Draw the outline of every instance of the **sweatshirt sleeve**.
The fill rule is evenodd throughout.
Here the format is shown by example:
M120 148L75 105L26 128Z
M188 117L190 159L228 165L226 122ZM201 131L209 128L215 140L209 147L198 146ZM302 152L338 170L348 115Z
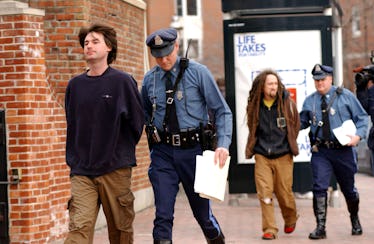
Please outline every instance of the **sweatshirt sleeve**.
M131 76L131 81L127 83L128 85L126 90L127 110L126 114L126 118L129 124L131 130L137 142L139 142L141 136L143 131L144 123L144 117L142 100L140 94L140 92L137 87L137 83L135 79Z

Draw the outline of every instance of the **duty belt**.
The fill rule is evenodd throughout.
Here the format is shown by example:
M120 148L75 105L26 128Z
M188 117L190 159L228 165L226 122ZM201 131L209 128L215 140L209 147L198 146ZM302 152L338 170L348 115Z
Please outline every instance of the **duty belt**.
M172 133L160 131L159 133L161 137L161 143L164 143L173 146L184 148L190 148L195 146L200 143L199 129L185 129L187 130L182 130L178 133Z
M323 141L323 140L319 142L317 146L320 147L322 147L330 149L338 149L343 148L348 146L344 146L342 145L337 141Z

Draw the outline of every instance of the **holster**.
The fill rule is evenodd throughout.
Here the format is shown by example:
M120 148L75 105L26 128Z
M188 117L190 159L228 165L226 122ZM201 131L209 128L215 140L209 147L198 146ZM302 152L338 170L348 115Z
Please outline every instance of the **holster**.
M310 130L309 135L311 150L311 152L317 152L318 150L319 145L320 147L321 141L318 137L315 137L313 133ZM318 131L320 127L318 127L317 129Z
M216 129L214 125L210 123L208 123L204 126L201 122L200 124L200 130L201 146L203 151L206 150L215 150L217 146L217 140Z
M159 135L156 127L152 125L146 125L145 130L147 137L148 144L149 148L149 150L151 150L153 145L161 142L161 138L160 135Z

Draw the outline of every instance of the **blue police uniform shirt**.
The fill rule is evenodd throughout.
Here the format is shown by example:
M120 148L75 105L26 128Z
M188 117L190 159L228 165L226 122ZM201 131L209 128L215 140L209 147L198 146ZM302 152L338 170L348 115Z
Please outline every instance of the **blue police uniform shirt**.
M208 109L214 111L215 122L218 140L217 147L223 147L228 149L231 143L232 133L232 113L221 93L213 77L207 67L190 59L189 64L175 92L174 98L179 126L181 130L186 129L198 128L200 122L207 123L209 119L208 116ZM146 121L149 122L152 115L152 106L154 102L156 106L153 123L159 130L163 131L163 122L165 114L166 104L165 81L166 83L165 71L158 66L156 66L146 73L144 77L141 91L143 100ZM174 84L179 71L180 57L177 57L177 61L171 70L173 83Z
M354 94L347 89L343 88L341 94L337 94L328 113L329 117L332 140L337 140L331 131L334 129L341 126L344 121L352 119L357 129L356 134L362 139L366 138L369 120L367 114ZM300 116L301 130L310 127L312 133L317 137L322 138L322 129L319 128L318 135L315 135L318 125L318 121L322 121L321 100L322 96L319 92L314 92L305 99ZM326 95L327 103L328 105L336 92L337 86L332 86L329 92Z

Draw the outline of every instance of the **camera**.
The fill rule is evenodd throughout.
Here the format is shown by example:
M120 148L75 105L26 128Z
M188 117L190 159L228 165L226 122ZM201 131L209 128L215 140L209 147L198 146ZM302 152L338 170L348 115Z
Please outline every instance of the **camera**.
M374 82L374 51L371 51L371 59L370 57L371 64L364 67L359 67L353 70L353 72L357 74L355 74L355 80L354 80L356 87L356 95L363 108L368 112L369 112L369 96L374 96L369 94L369 92L368 85L369 81Z
M360 67L355 69L354 72L356 73L355 78L355 84L358 90L365 90L369 81L370 80L374 81L374 50L372 50L371 53L370 62L371 60L371 65L368 65L364 67Z
M355 84L358 90L359 89L364 89L366 88L369 81L369 80L373 80L374 82L374 65L370 65L365 67L359 72L355 74Z

